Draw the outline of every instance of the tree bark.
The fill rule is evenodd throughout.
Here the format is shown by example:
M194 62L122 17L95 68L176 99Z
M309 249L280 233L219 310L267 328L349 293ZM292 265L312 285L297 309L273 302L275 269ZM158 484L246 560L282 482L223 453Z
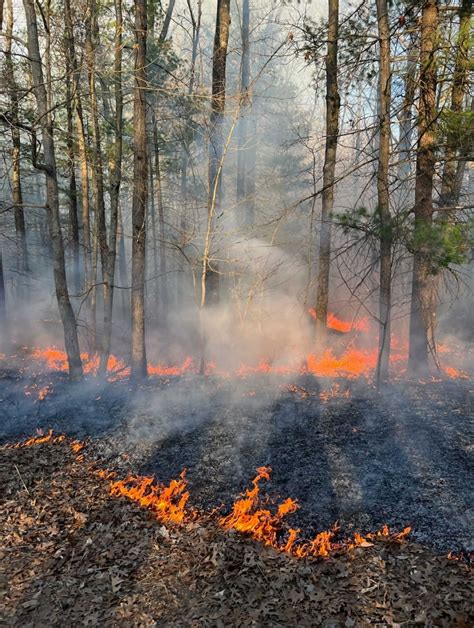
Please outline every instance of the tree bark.
M223 146L223 129L225 109L226 85L226 65L230 23L230 0L218 0L213 55L212 88L210 124L209 153L208 202L208 222L205 249L203 257L203 273L204 277L203 294L201 299L202 305L207 304L217 303L219 299L219 276L216 264L210 264L210 249L216 225L216 217L220 210L222 202L222 172Z
M146 229L147 181L147 144L146 121L146 69L147 11L147 0L135 0L135 58L134 75L135 79L134 92L134 170L132 212L132 287L131 310L132 340L131 371L132 379L137 381L146 377L147 371L145 340L145 275Z
M70 0L64 0L64 13L66 37L66 56L71 67L72 85L72 94L74 110L74 121L80 170L82 230L82 242L84 270L83 268L84 291L87 295L86 309L90 310L89 290L91 290L92 283L91 274L92 270L90 229L89 174L89 157L83 115L81 95L79 89L81 74L77 62ZM95 321L91 321L93 329L95 334Z
M328 0L328 36L326 62L326 133L325 156L323 171L323 185L319 258L318 285L316 304L316 330L318 339L323 347L326 340L326 335L329 289L329 281L331 250L332 215L334 203L334 188L339 122L340 99L337 79L338 57L339 17L339 0Z
M85 42L88 77L93 150L92 155L92 177L95 218L95 227L94 231L97 238L97 245L100 257L103 301L104 307L104 325L102 331L100 346L100 354L106 354L102 343L105 338L105 327L109 324L105 320L108 316L108 304L106 313L105 303L109 304L110 296L109 248L107 238L104 190L104 174L101 133L99 122L99 115L96 85L96 50L98 42L97 6L95 0L89 0L88 15L86 23L86 35Z
M20 275L25 275L29 272L28 253L23 205L23 201L21 177L21 145L20 130L18 125L19 117L19 105L18 90L15 78L12 56L12 41L14 18L12 0L7 0L7 12L5 46L5 77L10 99L10 112L12 147L11 155L12 167L11 183L16 237L17 261L17 270Z
M77 202L77 189L75 167L74 128L73 117L73 98L71 86L72 65L67 54L66 57L66 104L67 126L67 137L66 141L68 158L69 182L68 198L69 208L69 234L73 259L73 284L77 294L80 290L79 226ZM69 36L66 31L66 38ZM68 50L68 45L65 50Z
M428 0L423 4L421 23L418 131L414 216L415 214L413 269L410 319L408 371L412 375L428 371L429 332L432 325L432 292L431 288L432 272L430 261L429 240L433 211L433 180L436 160L435 151L436 138L435 134L437 73L435 59L438 31L438 0Z
M249 115L251 111L250 76L250 44L249 40L250 24L250 0L242 0L242 25L241 30L242 50L240 92L240 116L238 131L237 194L238 211L244 214L242 224L251 225L254 221L254 194L251 195L254 173L251 169L251 154L255 149L255 138L250 135L250 124Z
M391 130L390 125L391 85L390 50L390 32L387 0L376 0L379 41L379 81L378 85L379 97L379 153L377 177L378 210L380 225L380 283L379 306L379 348L376 378L377 384L388 379L389 371L390 345L391 291L391 272L392 250L391 216L389 202L389 163Z
M63 242L60 223L59 200L55 152L51 111L48 107L48 96L44 79L39 46L36 11L34 0L23 0L26 17L28 46L28 53L32 76L34 93L38 110L38 118L42 133L44 160L43 168L46 176L46 197L50 239L52 243L54 275L56 294L64 331L65 345L68 361L71 380L80 380L82 376L82 367L75 316L70 302L66 277Z
M109 242L107 255L106 276L103 284L108 288L104 290L104 324L102 348L100 359L99 374L105 375L107 371L107 365L111 348L115 271L117 251L117 243L119 199L122 171L122 161L123 143L122 139L123 131L123 106L122 83L122 39L123 21L122 0L114 0L115 12L114 65L115 133L113 152L111 160L110 187L110 219Z

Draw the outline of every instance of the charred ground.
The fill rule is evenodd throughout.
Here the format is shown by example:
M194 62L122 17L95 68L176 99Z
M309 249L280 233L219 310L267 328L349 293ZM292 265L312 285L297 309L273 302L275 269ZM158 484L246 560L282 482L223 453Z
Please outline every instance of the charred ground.
M38 430L51 428L75 437L91 439L89 450L103 466L137 474L152 474L165 483L187 468L192 505L206 510L218 506L228 507L253 477L256 466L269 465L274 470L267 491L274 496L297 498L301 508L287 520L310 535L339 521L343 531L368 532L386 523L393 527L413 526L412 538L440 553L472 549L472 509L470 500L472 431L472 381L435 381L424 383L395 383L379 394L362 381L337 380L325 381L306 376L292 385L272 376L261 376L235 381L189 376L150 381L146 386L133 390L127 381L103 384L94 379L76 388L58 373L28 378L16 371L3 370L0 376L1 421L0 432L2 442L17 440ZM50 386L44 400L37 399L40 390Z

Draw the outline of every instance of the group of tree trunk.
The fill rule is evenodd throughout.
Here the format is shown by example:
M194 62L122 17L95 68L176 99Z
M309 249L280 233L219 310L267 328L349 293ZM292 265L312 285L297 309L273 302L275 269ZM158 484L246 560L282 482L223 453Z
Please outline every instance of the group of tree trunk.
M63 329L71 379L79 381L83 377L77 317L70 294L82 294L93 346L100 356L100 374L105 375L111 351L114 308L114 292L118 273L126 284L125 271L116 268L124 240L121 224L121 187L123 180L123 135L127 121L124 115L123 57L129 47L133 58L133 169L131 191L131 272L130 309L132 378L139 381L147 376L146 329L147 228L151 227L153 240L160 242L159 255L154 251L154 270L161 280L160 298L167 300L165 225L160 170L160 125L155 106L160 93L161 64L150 61L149 46L166 46L175 3L171 0L164 15L159 36L154 35L157 0L133 0L133 43L129 46L124 40L124 0L113 0L114 20L113 59L113 108L105 134L98 94L99 7L96 0L84 0L84 40L79 50L75 34L75 15L71 0L65 0L62 14L64 39L65 85L68 237L73 263L68 286L61 204L55 110L50 3L45 7L34 0L23 0L26 29L27 60L36 110L28 123L20 117L20 95L15 76L13 0L4 0L1 9L8 111L0 113L2 122L10 128L11 164L10 185L16 237L16 271L27 277L30 265L24 214L21 133L29 135L31 142L31 164L45 177L45 203L57 301ZM423 0L418 18L411 22L411 3L401 3L400 28L410 20L410 37L415 40L419 55L410 50L405 77L398 136L398 166L392 156L394 146L392 85L394 73L393 14L389 0L375 0L377 39L376 210L379 292L377 317L379 328L377 382L386 381L389 375L392 305L393 252L396 226L392 209L399 195L390 191L394 177L407 178L413 142L416 163L410 246L413 262L409 324L409 371L413 374L427 370L431 352L435 354L434 333L439 268L433 254L433 229L439 223L455 223L466 165L473 142L457 147L456 121L451 121L445 134L440 196L436 199L435 181L440 155L438 126L440 114L438 59L440 52L440 13L456 8L459 18L448 109L453 116L462 116L466 108L470 68L469 29L473 0L462 0L459 7L442 5L440 0ZM224 200L222 183L229 132L226 113L227 62L231 29L231 0L217 0L208 127L207 218L197 283L199 312L219 302L221 268L216 250ZM339 0L328 0L325 36L325 143L321 190L321 212L315 300L317 341L322 349L330 342L326 329L331 292L332 246L337 203L341 105L341 24ZM256 201L255 174L256 163L255 116L252 105L251 0L239 2L241 55L238 102L236 199L240 225L250 229L254 225ZM187 98L191 101L196 88L196 67L201 26L202 2L188 2L192 48ZM179 221L184 235L187 228L186 203L192 137L183 132L180 166L182 207ZM0 245L0 320L6 321L5 289ZM100 336L96 336L96 320L100 301L103 317ZM155 315L166 317L166 308L157 304ZM204 371L206 351L201 338L201 363ZM176 245L185 257L185 238ZM416 125L416 143L410 138ZM86 76L87 91L80 86ZM411 115L416 105L416 121Z

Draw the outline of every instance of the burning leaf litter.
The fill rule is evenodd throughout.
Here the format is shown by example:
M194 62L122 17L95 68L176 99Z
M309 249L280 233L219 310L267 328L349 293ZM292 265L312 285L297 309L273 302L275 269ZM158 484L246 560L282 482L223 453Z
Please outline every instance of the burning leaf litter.
M387 525L375 533L369 533L365 537L356 532L353 538L340 541L333 540L339 527L335 524L331 530L319 532L312 541L305 541L300 538L300 530L290 528L286 530L283 524L284 517L298 510L299 505L294 499L288 498L279 504L274 512L262 505L270 501L267 496L262 497L260 491L260 481L270 479L271 467L259 467L252 483L252 489L247 489L235 502L229 514L219 518L218 523L225 530L235 530L244 534L277 550L299 558L326 558L332 553L347 551L357 547L368 547L373 544L368 539L387 538L399 542L406 538L412 529L408 526L401 533L391 533ZM201 515L194 509L186 508L190 495L187 489L186 470L182 470L179 479L172 479L168 486L161 485L151 476L129 476L123 480L114 480L110 486L110 495L117 497L125 497L151 512L155 518L164 523L179 524L195 520ZM54 435L50 429L47 434L36 436L21 442L6 445L6 449L19 449L47 443L56 444L66 440L66 435ZM69 440L69 446L72 452L76 454L83 450L85 444L77 440ZM115 473L107 470L94 470L101 479L115 478ZM85 458L81 455L75 458L80 462ZM286 540L280 540L286 533Z
M388 529L373 537L354 537L358 547L320 561L301 561L260 544L249 544L242 535L229 535L219 531L211 520L201 519L166 528L155 523L146 510L134 507L128 499L117 499L110 494L111 473L77 461L78 442L49 432L0 450L0 475L5 497L0 508L2 537L0 571L6 587L0 605L0 612L7 625L152 625L214 626L271 625L277 617L280 625L319 625L321 617L337 625L386 625L424 623L431 625L471 625L473 617L469 599L472 592L466 564L434 555L414 544L387 542ZM270 473L263 467L242 500L252 493L252 507L257 507L255 486ZM179 501L185 493L184 476L171 486L168 496ZM293 509L293 502L286 500L276 510L276 518ZM148 483L144 494L162 495ZM14 465L19 473L11 473Z

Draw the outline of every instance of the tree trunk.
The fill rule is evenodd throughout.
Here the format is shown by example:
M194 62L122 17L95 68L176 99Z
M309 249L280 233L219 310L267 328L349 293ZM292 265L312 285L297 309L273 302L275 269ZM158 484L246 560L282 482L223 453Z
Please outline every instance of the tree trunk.
M89 0L89 13L86 25L86 35L85 42L90 102L90 110L92 126L92 141L93 145L92 158L92 177L95 217L95 232L97 239L98 250L100 255L102 287L104 310L104 325L101 336L100 353L105 355L105 349L102 345L105 335L105 327L108 323L108 306L105 314L105 304L110 302L110 293L109 250L107 239L104 191L104 173L102 151L102 146L96 86L96 50L98 42L97 6L95 0Z
M154 147L156 199L158 214L159 236L159 266L161 313L163 317L163 324L166 324L167 313L169 305L168 292L167 265L165 243L165 227L164 210L161 178L159 146L156 120L155 120L153 132Z
M118 235L119 239L118 252L118 263L119 279L121 288L121 313L123 320L130 319L130 299L128 291L129 287L127 267L127 259L123 221L119 202L118 213Z
M135 59L134 74L135 78L134 95L134 168L132 211L132 287L131 310L132 340L131 375L134 380L140 380L146 377L147 373L145 342L145 298L146 218L147 192L147 145L146 122L146 80L147 0L135 0Z
M33 88L38 110L38 118L42 133L44 160L43 169L46 175L46 182L47 208L50 238L52 243L54 276L57 300L64 330L65 346L68 359L70 378L79 381L82 377L82 367L75 316L69 298L65 267L63 241L60 223L59 200L55 153L51 112L48 106L48 96L42 68L38 36L36 13L34 0L23 0L26 17L28 44L28 51L33 83Z
M80 290L80 269L79 246L79 225L77 203L77 190L75 170L75 157L73 123L73 111L70 73L71 75L71 66L67 61L66 66L66 103L67 125L67 137L66 141L68 157L69 183L68 199L69 205L69 234L71 245L73 260L73 284L77 294Z
M115 11L114 74L115 120L115 135L113 153L111 160L110 187L110 224L108 254L106 269L107 275L103 285L108 287L104 292L104 324L102 348L100 359L99 374L105 375L111 348L115 272L117 249L118 216L119 208L119 197L122 173L123 102L122 89L122 37L123 23L122 0L114 0Z
M181 170L180 188L182 205L180 215L180 244L181 250L178 263L177 290L176 289L178 307L183 307L184 288L184 249L186 245L188 189L187 177L190 154L190 144L192 140L192 133L190 142L188 139L188 125L186 124L183 134L182 147ZM197 0L197 15L194 14L191 0L187 0L188 8L192 25L192 46L190 68L190 77L188 87L188 96L191 97L194 92L194 87L196 75L196 65L200 35L202 14L202 0Z
M254 174L250 169L251 161L250 151L254 150L255 144L255 138L250 135L250 123L249 116L251 109L250 78L250 45L249 41L250 21L250 0L242 0L242 26L241 30L242 50L240 92L240 104L241 108L238 132L237 195L237 203L239 212L243 214L242 224L250 225L254 222L254 198L250 194L251 180Z
M410 176L411 168L412 139L413 131L413 106L415 97L416 81L417 57L409 51L406 67L406 72L404 80L404 95L402 109L399 115L399 176L403 184L404 191L408 188L407 182ZM411 47L415 45L412 37L411 39ZM407 199L402 199L406 202Z
M339 0L328 0L328 37L326 61L326 133L325 156L323 171L323 184L321 222L318 280L318 287L316 303L316 328L317 336L323 347L326 340L326 333L328 306L331 246L332 215L334 203L334 188L337 146L339 130L339 121L340 99L337 78L338 59L339 13Z
M435 150L436 138L435 134L437 73L435 59L438 32L438 0L426 0L422 10L420 48L420 63L418 133L415 192L414 254L410 322L408 371L411 375L428 371L429 332L432 324L432 292L431 287L432 271L430 263L429 236L432 224L433 204L432 200L433 188L433 179L436 161Z
M160 34L159 39L162 42L166 40L168 33L174 9L175 4L175 0L169 0L168 6L166 11L165 16Z
M7 12L5 46L5 77L10 99L10 115L12 146L11 156L12 164L12 174L11 179L16 239L17 259L17 270L20 276L29 272L28 255L22 193L20 155L21 145L20 130L18 125L19 117L19 106L18 91L15 78L12 56L12 41L14 17L12 0L7 0Z
M230 22L230 0L218 0L213 55L212 88L210 123L209 154L208 201L208 218L203 259L203 273L201 305L215 303L219 301L219 278L217 265L209 262L213 236L216 226L216 216L220 211L222 200L222 172L223 146L223 130L225 107L226 83L226 64Z
M79 89L81 74L76 57L72 15L71 11L70 0L64 0L65 37L66 41L66 57L71 68L72 88L72 96L74 111L74 118L77 147L80 168L82 231L82 242L84 267L83 271L84 290L87 295L86 308L90 312L90 301L88 293L92 286L91 274L92 270L91 249L90 226L89 179L89 161L82 107L81 96Z
M379 347L376 379L378 383L388 380L389 369L390 349L391 286L391 266L392 250L391 218L389 202L389 162L391 129L390 124L391 86L390 53L390 32L387 0L376 0L379 41L379 82L378 86L379 96L379 153L377 177L378 209L380 225L380 261L379 332Z

